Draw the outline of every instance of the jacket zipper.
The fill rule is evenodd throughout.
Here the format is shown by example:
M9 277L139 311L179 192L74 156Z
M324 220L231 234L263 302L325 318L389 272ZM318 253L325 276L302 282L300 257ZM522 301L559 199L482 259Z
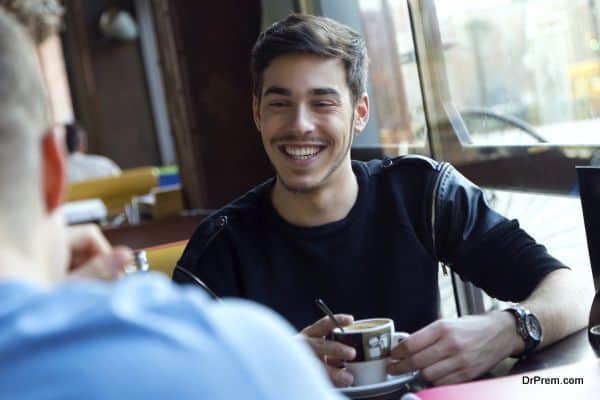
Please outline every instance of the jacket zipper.
M189 278L191 278L195 283L201 287L214 299L219 300L219 298L205 283L189 270L178 263L176 263L175 270L178 270ZM227 216L221 216L217 219L216 224L218 228L209 238L204 246L198 256L198 260L203 256L205 252L209 247L212 242L225 227L229 221Z
M431 223L432 241L433 245L434 253L437 257L436 238L436 233L435 228L438 193L440 189L440 184L443 177L450 164L444 162L436 179L433 190L432 194L431 211ZM442 269L444 276L448 276L448 270L446 264L443 262L441 262Z
M227 215L223 215L217 218L216 224L218 228L209 238L206 243L202 251L201 255L206 251L212 242L225 227L228 223L229 221Z

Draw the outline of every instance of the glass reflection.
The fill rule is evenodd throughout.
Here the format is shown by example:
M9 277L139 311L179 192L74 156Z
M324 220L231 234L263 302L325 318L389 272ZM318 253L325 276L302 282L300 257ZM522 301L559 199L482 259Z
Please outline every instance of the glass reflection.
M452 101L463 117L476 145L524 145L540 143L565 144L600 144L600 135L596 134L600 126L600 48L598 24L598 6L594 0L492 0L478 2L465 0L453 1L435 0L442 42L446 51L444 55L448 81Z

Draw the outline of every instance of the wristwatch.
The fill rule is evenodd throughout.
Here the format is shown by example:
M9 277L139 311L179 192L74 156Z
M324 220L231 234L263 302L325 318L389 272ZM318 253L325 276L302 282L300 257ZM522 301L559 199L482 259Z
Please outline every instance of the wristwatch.
M516 304L509 307L504 310L510 313L515 317L517 328L517 332L524 341L525 343L525 350L519 355L516 357L523 357L532 353L540 344L543 338L543 333L541 324L535 315L528 309L518 304Z

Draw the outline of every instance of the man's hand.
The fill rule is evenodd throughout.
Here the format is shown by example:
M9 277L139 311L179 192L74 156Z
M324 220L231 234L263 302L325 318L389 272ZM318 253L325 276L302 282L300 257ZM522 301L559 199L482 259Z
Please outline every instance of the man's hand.
M419 369L423 378L435 385L441 385L461 382L473 379L488 371L495 366L498 362L523 348L525 342L517 335L514 317L507 312L498 311L489 314L477 316L469 316L453 320L439 320L416 332L401 342L391 351L391 357L393 361L388 368L389 374L400 374Z
M92 224L84 225L71 226L67 228L68 242L70 250L69 278L85 278L90 279L113 280L122 277L125 265L131 263L133 259L133 255L130 249L122 246L112 248L97 226Z
M309 326L303 329L300 334L309 344L317 355L324 363L330 378L336 387L345 387L351 385L353 381L353 376L342 367L343 361L355 359L356 353L354 348L335 341L326 340L326 336L336 327L334 323L330 318L326 316ZM350 325L354 320L351 315L343 314L335 314L334 316L340 325L345 326Z

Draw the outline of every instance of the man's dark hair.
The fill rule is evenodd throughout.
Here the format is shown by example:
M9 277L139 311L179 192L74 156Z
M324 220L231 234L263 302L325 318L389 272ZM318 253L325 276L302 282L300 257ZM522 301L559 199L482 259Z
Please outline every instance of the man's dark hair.
M80 151L82 146L85 146L85 133L83 129L79 124L75 123L69 123L65 125L65 136L66 146L69 154Z
M353 102L357 101L361 94L366 91L366 86L368 67L368 57L364 40L361 35L352 29L329 18L300 14L292 14L284 19L275 23L260 34L253 48L251 58L251 70L253 81L253 92L260 102L263 83L264 71L276 57L294 54L310 54L330 58L336 58L343 61L346 72L346 81L350 90Z

